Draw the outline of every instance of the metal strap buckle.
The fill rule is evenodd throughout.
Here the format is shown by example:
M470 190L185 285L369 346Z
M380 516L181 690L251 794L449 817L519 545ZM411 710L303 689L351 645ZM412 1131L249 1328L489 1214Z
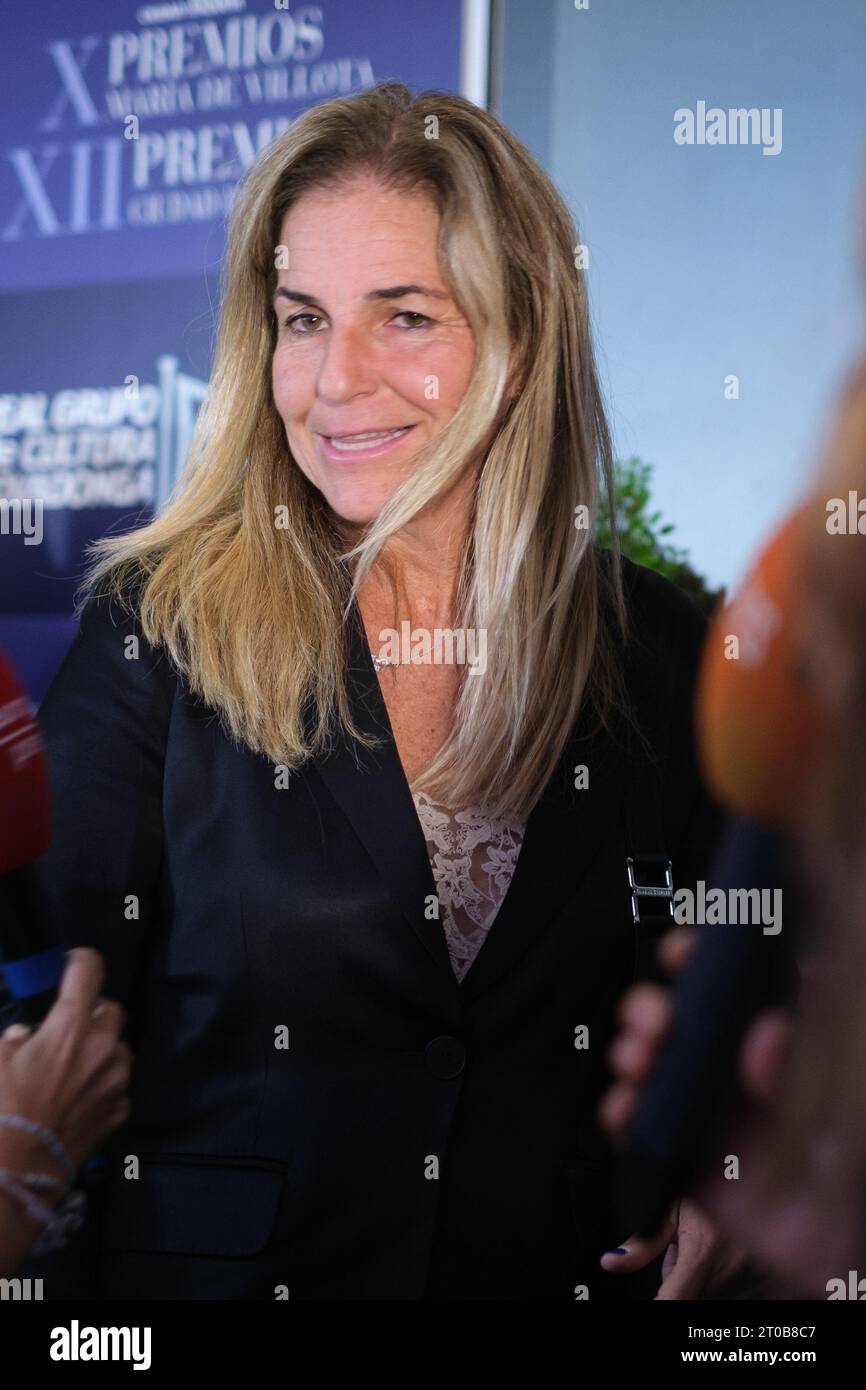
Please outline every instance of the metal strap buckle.
M629 886L631 890L631 896L633 923L638 924L641 920L638 897L648 897L654 899L666 899L669 919L674 920L672 861L663 854L642 854L626 859ZM636 861L642 866L664 866L665 885L655 885L638 882L635 870Z

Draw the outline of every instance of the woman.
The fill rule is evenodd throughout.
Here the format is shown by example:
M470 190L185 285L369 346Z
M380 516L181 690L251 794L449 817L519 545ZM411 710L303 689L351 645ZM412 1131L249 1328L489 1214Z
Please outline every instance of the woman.
M560 197L524 149L494 118L458 97L389 85L312 108L265 151L238 191L230 224L223 303L212 383L182 480L161 516L137 532L101 543L79 634L41 710L62 821L41 870L47 902L61 930L105 952L113 992L128 1007L136 1062L132 1119L108 1164L97 1287L102 1296L190 1298L559 1298L655 1296L664 1246L646 1253L646 1270L617 1279L599 1260L627 1234L613 1229L608 1208L609 1153L594 1118L617 1001L654 926L633 927L625 856L665 850L682 885L704 873L716 823L694 767L690 698L704 619L666 580L592 549L599 474L610 489L611 449L595 372L575 230ZM710 1234L686 1216L669 1259L685 1295L700 1289L717 1254Z

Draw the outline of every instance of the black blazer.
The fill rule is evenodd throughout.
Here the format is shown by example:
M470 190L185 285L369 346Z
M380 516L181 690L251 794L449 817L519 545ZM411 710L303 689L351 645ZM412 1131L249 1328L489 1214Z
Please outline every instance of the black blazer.
M592 1298L653 1297L659 1273L616 1277L598 1269L599 1254L626 1238L610 1217L610 1159L593 1114L609 1078L605 1054L615 1027L615 1005L634 974L635 940L626 875L622 800L636 761L608 735L588 737L579 721L571 744L530 818L510 891L462 985L455 980L440 922L425 915L435 891L428 855L367 647L357 625L350 641L351 698L358 723L387 737L383 749L360 760L343 743L277 788L272 764L227 738L215 713L189 694L166 658L140 638L139 659L127 659L126 639L140 630L116 605L92 601L41 710L56 800L54 844L37 865L46 913L70 943L95 945L107 958L109 992L126 1004L134 1056L132 1121L109 1144L88 1227L65 1256L29 1262L49 1297L274 1299L282 1289L293 1299L573 1298L583 1284ZM693 604L663 578L626 561L625 580L634 629L623 659L636 708L662 767L664 831L678 887L706 875L718 814L698 782L692 736L693 680L706 622ZM589 766L589 789L573 790L575 764ZM578 1026L589 1028L589 1048L574 1046Z

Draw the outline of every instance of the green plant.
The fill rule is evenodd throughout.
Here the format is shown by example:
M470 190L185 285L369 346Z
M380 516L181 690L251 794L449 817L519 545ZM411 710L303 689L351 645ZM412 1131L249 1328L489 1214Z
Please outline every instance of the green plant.
M661 511L651 511L650 484L654 466L635 457L624 460L615 460L614 472L617 532L622 553L635 562L661 573L688 594L704 613L709 614L725 596L724 588L713 590L690 563L687 552L666 539L675 530L672 523L662 523ZM612 544L611 526L607 498L603 496L596 526L595 539L599 546L608 547Z

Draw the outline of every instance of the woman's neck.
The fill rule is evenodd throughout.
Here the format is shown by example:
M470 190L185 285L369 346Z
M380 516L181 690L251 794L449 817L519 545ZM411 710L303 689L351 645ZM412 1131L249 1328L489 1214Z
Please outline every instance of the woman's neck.
M395 623L405 619L427 627L451 627L455 615L459 582L469 540L470 526L471 490L458 484L446 498L430 504L384 544L370 573L359 588L358 598L362 608L380 615L386 613Z

